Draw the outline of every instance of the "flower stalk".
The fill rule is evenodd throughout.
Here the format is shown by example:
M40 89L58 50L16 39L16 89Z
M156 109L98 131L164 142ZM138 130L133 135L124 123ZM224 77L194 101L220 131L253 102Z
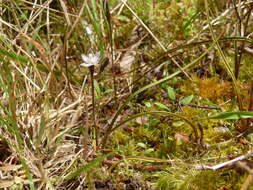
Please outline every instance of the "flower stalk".
M98 52L95 54L91 54L91 53L87 55L81 55L84 62L84 63L81 64L81 66L88 67L89 69L91 82L91 86L92 102L92 116L93 124L92 128L94 129L95 135L96 147L98 147L99 141L98 143L99 133L99 129L97 124L96 123L96 117L95 110L96 106L95 97L94 78L94 75L95 65L97 65L99 61L100 55L100 53Z

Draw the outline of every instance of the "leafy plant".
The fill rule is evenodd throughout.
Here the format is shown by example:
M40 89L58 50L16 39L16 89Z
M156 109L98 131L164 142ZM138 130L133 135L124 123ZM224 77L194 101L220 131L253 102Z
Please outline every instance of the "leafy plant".
M252 2L248 1L187 0L150 1L152 0L112 0L60 1L1 1L0 36L0 98L0 153L1 173L0 188L13 189L178 189L246 189L249 168L241 167L238 173L236 166L212 171L204 171L198 165L209 167L219 163L225 163L230 159L244 154L250 150L252 138L241 132L240 128L249 128L252 120L253 94L251 81L252 55L251 23ZM251 163L250 159L241 162ZM238 140L238 130L241 134Z

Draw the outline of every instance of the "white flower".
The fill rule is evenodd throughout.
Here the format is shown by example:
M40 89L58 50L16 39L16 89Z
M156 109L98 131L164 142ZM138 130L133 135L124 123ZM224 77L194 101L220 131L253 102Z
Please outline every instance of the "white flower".
M84 63L81 64L81 66L88 67L93 66L97 64L98 64L100 57L100 52L98 52L94 54L90 53L87 55L81 54L83 55L81 55L84 62Z
M93 33L91 29L89 29L91 28L87 26L85 29L86 33L90 36L92 36Z
M83 20L85 21L82 21L83 27L84 27L84 31L88 36L91 40L92 42L94 38L94 37L93 33L92 28L91 29L87 21Z

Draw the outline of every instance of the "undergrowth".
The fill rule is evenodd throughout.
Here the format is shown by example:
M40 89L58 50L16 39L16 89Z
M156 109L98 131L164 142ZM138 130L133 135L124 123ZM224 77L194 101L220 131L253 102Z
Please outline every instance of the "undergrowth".
M1 1L0 36L0 161L0 189L117 189L204 190L247 190L252 189L252 125L253 109L252 54L253 50L252 29L252 1L182 0L167 0L163 1L147 0L111 0L66 1L62 0L32 1L20 0L16 1Z

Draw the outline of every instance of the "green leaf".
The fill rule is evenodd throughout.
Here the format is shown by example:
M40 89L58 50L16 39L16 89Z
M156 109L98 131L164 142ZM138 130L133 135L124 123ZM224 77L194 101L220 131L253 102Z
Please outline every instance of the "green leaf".
M142 148L147 148L147 145L145 143L141 142L140 142L136 144L138 145L137 146L141 147Z
M97 98L101 98L102 97L101 92L100 86L99 85L97 81L96 80L92 81L94 82L94 86L95 92Z
M144 105L149 108L152 106L150 102L144 102Z
M158 107L158 108L169 111L169 108L165 105L159 102L155 102L155 105L159 106Z
M150 153L154 152L156 150L154 148L150 148L146 150L145 153L149 154Z
M207 106L220 107L220 105L214 103L209 100L206 100L201 103L208 105Z
M170 87L167 88L168 97L173 100L177 99L176 98L174 89Z
M121 15L119 15L117 16L116 14L115 18L120 20L121 21L125 22L129 22L129 18L125 16Z
M11 59L25 63L28 62L28 57L18 55L12 51L8 51L3 49L0 49L0 55L1 55L11 58Z
M237 111L233 112L222 112L218 114L213 116L207 117L207 119L218 119L235 120L249 118L253 118L253 112L245 111Z
M38 70L48 73L49 73L49 71L45 65L41 64L37 64L36 66Z
M183 121L176 121L178 122L174 122L171 124L175 127L179 127L185 124L185 122Z
M189 95L191 96L184 97L180 102L184 104L188 104L191 103L192 99L193 101L194 96L193 95Z
M195 14L194 12L190 18L187 18L187 19L183 25L183 30L186 30L187 28L188 27L193 23L200 14L200 12L195 12Z

